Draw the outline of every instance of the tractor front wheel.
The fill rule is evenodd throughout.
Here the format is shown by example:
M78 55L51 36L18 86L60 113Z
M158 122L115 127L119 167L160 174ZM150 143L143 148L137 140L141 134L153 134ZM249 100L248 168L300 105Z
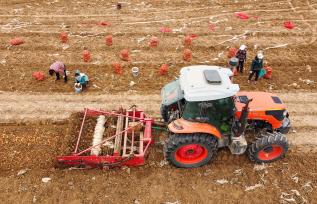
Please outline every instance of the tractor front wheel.
M168 161L177 167L184 168L193 168L202 166L208 163L214 156L217 150L217 139L211 135L205 134L195 133L197 134L177 134L170 136L167 140L165 144L165 155Z
M260 138L259 138L250 145L248 150L249 158L253 161L259 163L267 163L275 161L279 159L284 158L289 146L286 136L278 132L271 133L267 132L268 133L263 133Z

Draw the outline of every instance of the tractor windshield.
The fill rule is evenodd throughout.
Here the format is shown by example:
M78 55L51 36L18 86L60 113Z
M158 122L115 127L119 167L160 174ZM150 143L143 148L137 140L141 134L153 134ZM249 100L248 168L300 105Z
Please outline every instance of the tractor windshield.
M180 87L179 80L175 80L170 83L165 85L161 91L162 103L163 105L168 106L179 101L183 99L184 97L183 93Z
M231 125L232 119L234 112L234 105L233 98L230 97L217 100L200 102L187 102L184 109L182 117L186 120L190 121L199 122L203 122L211 124L217 127L221 132L225 133L231 131Z

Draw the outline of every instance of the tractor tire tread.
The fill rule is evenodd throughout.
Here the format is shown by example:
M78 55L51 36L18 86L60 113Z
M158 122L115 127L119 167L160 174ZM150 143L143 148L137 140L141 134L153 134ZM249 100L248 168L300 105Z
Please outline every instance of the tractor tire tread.
M285 135L282 134L278 132L271 133L267 132L262 134L261 137L254 141L249 145L248 152L249 157L251 161L258 163L269 163L285 157L285 153L286 153L289 147L288 141ZM272 160L264 161L257 158L257 153L265 147L271 144L277 144L283 147L283 152L280 157L276 158Z
M177 167L188 168L194 168L202 166L206 164L212 160L214 158L218 148L218 143L217 139L213 136L208 134L202 133L196 133L192 134L174 134L169 137L165 143L164 148L164 154L166 157L167 161L171 163ZM209 150L209 154L208 159L196 164L187 165L176 162L173 158L173 154L179 146L187 144L191 144L189 143L196 143L203 144L207 146Z

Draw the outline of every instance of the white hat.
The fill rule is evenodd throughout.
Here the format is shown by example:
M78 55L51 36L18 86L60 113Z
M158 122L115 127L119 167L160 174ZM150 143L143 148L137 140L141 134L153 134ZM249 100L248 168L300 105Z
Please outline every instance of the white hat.
M257 55L258 59L263 59L264 55L262 53L258 53Z
M246 46L247 45L241 45L239 49L241 50L245 50Z

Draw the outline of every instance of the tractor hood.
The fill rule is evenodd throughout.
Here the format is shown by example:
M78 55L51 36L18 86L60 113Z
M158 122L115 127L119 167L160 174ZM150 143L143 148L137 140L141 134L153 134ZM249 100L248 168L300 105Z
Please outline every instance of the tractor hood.
M262 92L239 92L235 101L235 105L237 110L236 115L239 118L242 113L243 107L245 106L244 102L251 98L252 100L249 105L249 112L248 119L253 120L267 121L272 127L274 129L280 128L285 129L283 128L289 129L290 125L289 118L288 120L289 115L284 104L281 99L274 94L270 93ZM282 125L285 123L285 127Z
M281 110L285 110L286 108L285 104L283 103L281 99L274 94L265 92L240 92L238 93L237 94L237 99L235 103L235 105L238 111L241 111L245 104L243 102L249 99L254 99L250 103L249 105L250 111L260 111Z

